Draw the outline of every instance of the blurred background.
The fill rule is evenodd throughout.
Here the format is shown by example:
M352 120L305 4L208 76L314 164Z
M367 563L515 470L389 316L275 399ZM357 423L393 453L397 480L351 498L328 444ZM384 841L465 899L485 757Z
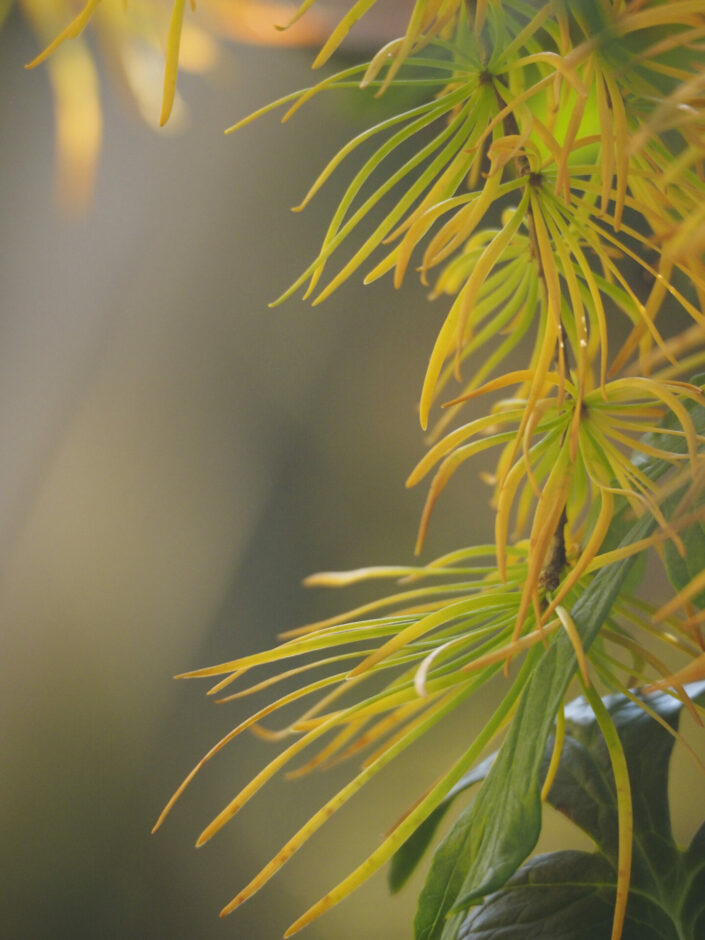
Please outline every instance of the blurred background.
M2 147L0 284L0 730L4 768L0 777L0 935L10 938L273 938L368 854L395 820L464 747L493 702L476 703L399 761L340 812L261 893L227 920L217 912L352 771L346 767L299 781L274 780L202 851L190 848L201 829L275 752L272 745L243 736L206 767L156 837L148 833L163 804L202 753L264 700L217 706L204 696L208 684L173 682L172 675L271 646L278 633L352 605L370 593L303 591L299 582L311 571L410 561L424 491L405 491L402 483L425 448L415 409L428 352L445 309L443 300L431 306L413 277L397 292L387 279L364 289L357 278L316 309L296 298L273 310L266 307L312 259L350 168L336 176L303 214L289 214L319 169L351 135L367 125L352 98L317 98L282 129L274 115L226 139L222 129L271 99L311 83L311 52L233 43L221 47L205 76L180 76L175 129L156 133L161 72L150 127L139 119L109 74L100 73L103 137L92 198L70 204L57 191L54 104L47 69L23 70L40 46L17 8L0 31L0 140ZM401 895L390 899L382 874L306 931L310 940L409 937L422 871ZM490 518L474 465L454 481L435 513L424 558L491 536ZM699 818L688 799L679 801L676 831L685 840ZM555 849L565 835L551 827L542 845ZM361 51L353 46L333 66L348 65ZM693 771L681 760L683 787L693 786ZM383 39L395 25L388 17L376 27Z

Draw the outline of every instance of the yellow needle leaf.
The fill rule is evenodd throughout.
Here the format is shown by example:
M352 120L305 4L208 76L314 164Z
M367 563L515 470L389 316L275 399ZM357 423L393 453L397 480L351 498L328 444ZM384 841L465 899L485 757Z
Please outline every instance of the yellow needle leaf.
M185 4L185 0L174 0L168 34L164 77L163 98L159 126L164 126L167 122L172 111L176 88L180 45L183 19Z
M648 693L659 690L667 689L676 686L680 686L703 679L705 676L705 653L703 653L680 670L657 681L644 688L644 691Z
M264 707L243 721L217 742L201 759L189 773L166 804L152 830L153 833L157 831L176 802L200 769L231 741L243 732L274 711L306 695L325 687L337 679L333 677L320 680L306 687L299 689Z
M25 65L25 68L32 69L44 61L62 43L67 39L77 37L83 30L89 21L100 0L88 0L85 7L71 22L36 58L29 63Z
M446 695L427 712L423 715L421 720L391 748L382 753L375 762L363 770L323 806L280 850L277 854L243 890L221 910L221 916L226 916L260 889L322 825L375 775L387 765L392 758L407 747L468 694L467 687L459 691L454 690Z
M300 917L285 933L285 937L291 936L342 900L363 883L386 862L438 805L450 789L475 762L482 751L502 728L507 715L512 710L529 674L529 668L517 677L501 704L468 750L385 839L362 864ZM461 701L468 689L458 691L458 702L451 699L447 704L448 712Z
M583 681L586 686L590 685L586 656L580 637L579 633L572 618L566 609L559 605L555 608L556 613L568 636L575 653L579 668Z
M633 837L633 812L629 774L624 750L611 717L599 695L591 685L584 685L584 692L592 708L606 744L610 759L614 776L617 800L618 832L617 889L611 936L611 940L620 940L622 933L628 899L632 859Z
M556 717L556 728L554 746L551 759L541 791L541 801L545 802L555 779L560 763L565 735L565 712L562 706L558 711Z

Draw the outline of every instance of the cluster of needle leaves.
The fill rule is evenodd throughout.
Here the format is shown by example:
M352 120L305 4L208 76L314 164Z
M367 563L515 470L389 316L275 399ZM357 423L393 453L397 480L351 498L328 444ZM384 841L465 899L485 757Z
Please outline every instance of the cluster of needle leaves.
M694 376L705 361L705 12L702 0L414 0L406 32L361 65L349 67L261 109L229 130L283 106L285 119L320 93L355 87L369 97L396 86L413 92L414 104L361 132L330 160L300 205L302 209L341 165L359 159L316 256L280 301L301 290L317 304L364 266L366 284L390 272L398 285L413 262L430 293L448 302L420 392L421 427L444 405L431 430L431 448L408 479L411 486L432 474L417 545L420 553L434 504L456 470L478 452L497 454L488 494L495 511L494 541L454 551L430 563L318 575L310 582L338 586L366 579L396 579L400 586L389 596L292 632L278 647L187 674L214 679L219 701L237 700L297 677L301 682L242 721L204 756L166 806L160 822L199 768L245 729L286 746L203 830L199 846L220 830L269 779L304 755L292 777L354 757L360 768L222 911L228 914L267 882L332 814L398 755L474 694L492 684L504 692L492 717L363 862L292 925L287 937L336 904L393 857L394 882L458 789L488 772L478 795L437 849L414 923L416 940L468 940L506 930L516 908L554 937L697 937L703 911L663 867L665 855L702 882L702 833L685 855L670 845L663 781L681 706L699 720L701 694L683 686L704 676L705 506L705 381ZM597 841L597 854L538 858L519 868L537 843L543 801L558 803ZM566 781L580 748L600 766L601 807ZM662 564L675 591L658 607L638 592L647 552ZM163 121L173 102L184 1L175 0L168 46ZM583 934L565 930L551 891L563 885L567 906L597 903ZM356 0L313 63L323 65L375 0ZM570 683L581 684L585 699L563 711ZM472 772L487 746L502 739L496 759ZM98 0L92 0L56 44L89 19ZM276 669L242 688L243 676L268 665ZM472 399L486 403L481 417L462 417ZM636 768L648 748L653 766ZM287 708L281 729L268 725ZM507 364L523 352L523 368ZM295 20L316 2L305 0Z
M111 83L133 112L150 125L181 124L187 109L177 90L177 71L200 74L214 70L224 55L223 38L266 45L306 45L316 41L324 34L323 16L313 16L304 24L285 32L273 28L272 20L285 12L285 4L276 0L199 0L198 16L186 16L186 0L145 0L129 3L119 0L86 0L84 7L74 0L0 0L0 26L14 6L31 30L41 50L26 66L29 70L45 64L53 95L56 148L56 193L62 205L72 211L85 208L92 198L100 153L103 125L101 78L107 73Z

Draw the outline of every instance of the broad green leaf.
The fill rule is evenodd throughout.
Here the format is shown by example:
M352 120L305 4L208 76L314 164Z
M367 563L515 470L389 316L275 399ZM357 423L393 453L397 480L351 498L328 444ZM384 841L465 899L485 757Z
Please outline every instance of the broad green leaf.
M458 931L457 940L491 940L501 936L502 940L526 940L533 937L555 940L610 940L615 893L614 872L609 862L602 855L575 851L564 851L534 857L516 873L502 890L490 896L482 906L473 909ZM640 899L625 921L622 940L679 940L673 924L660 908L646 899Z
M682 861L682 870L687 873L689 881L689 891L683 900L681 918L682 922L693 937L698 938L705 936L705 823L703 823L693 839Z
M675 738L635 702L622 695L606 697L605 703L619 734L626 754L632 786L635 841L635 881L643 882L648 869L653 877L665 873L674 860L668 801L668 765ZM560 766L548 798L551 803L587 833L610 860L616 861L616 807L608 753L590 706L581 698L566 707L566 738ZM673 728L677 728L683 702L665 693L656 693L645 698L646 704ZM705 694L705 682L690 687L691 697ZM646 856L652 856L654 860L644 867Z
M616 881L616 800L608 752L591 709L582 698L566 707L566 736L560 766L548 798L550 802L591 836L599 849L598 853L561 852L534 858L525 864L504 886L471 911L457 932L457 940L483 940L500 935L507 940L519 940L525 936L550 937L555 940L608 940L611 933ZM668 800L668 766L675 738L630 698L616 694L604 700L624 747L632 787L634 811L634 862L632 886L622 940L700 940L705 919L705 825L700 829L686 852L676 847L671 833ZM682 702L662 692L645 698L646 705L675 730L678 726ZM687 688L693 699L705 699L705 681ZM544 760L550 758L550 742Z

